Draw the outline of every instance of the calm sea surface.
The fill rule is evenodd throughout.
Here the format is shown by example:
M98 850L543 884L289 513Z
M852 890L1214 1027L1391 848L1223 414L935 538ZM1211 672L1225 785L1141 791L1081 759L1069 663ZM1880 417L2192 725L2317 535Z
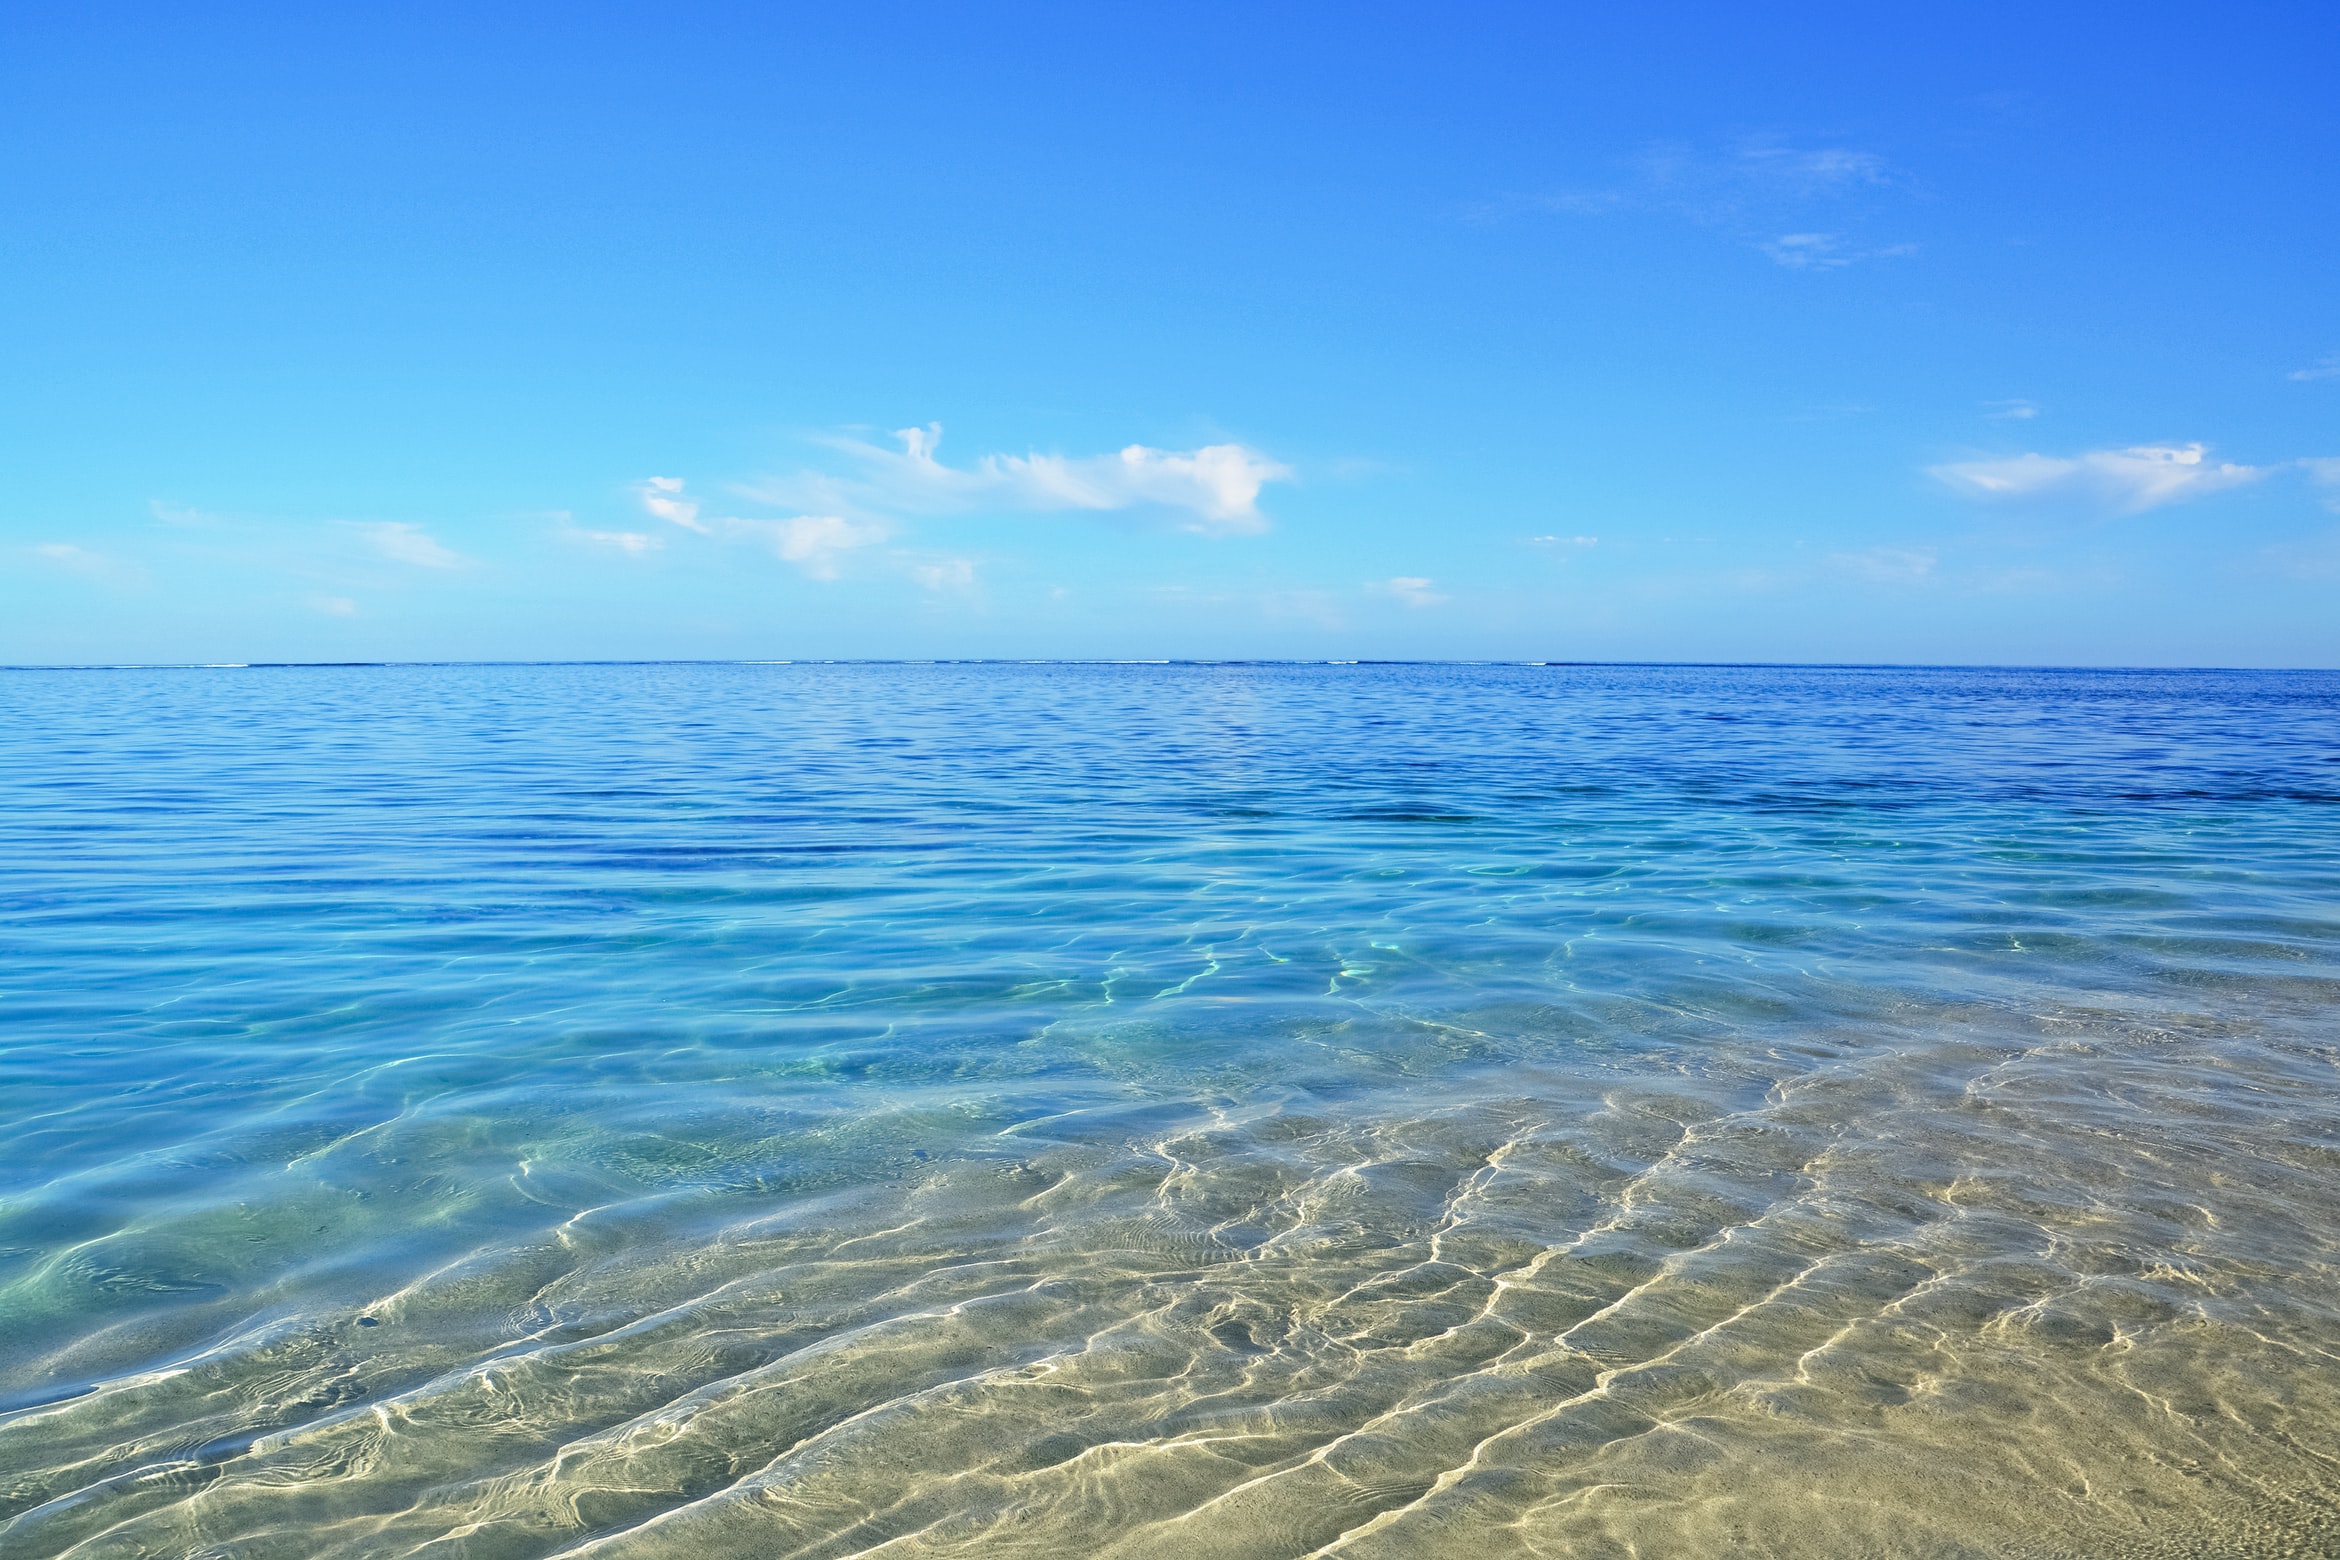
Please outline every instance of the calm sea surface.
M2340 1534L2340 675L1567 667L797 664L0 672L0 1554L17 1557L1116 1555L1176 1557L2332 1555Z

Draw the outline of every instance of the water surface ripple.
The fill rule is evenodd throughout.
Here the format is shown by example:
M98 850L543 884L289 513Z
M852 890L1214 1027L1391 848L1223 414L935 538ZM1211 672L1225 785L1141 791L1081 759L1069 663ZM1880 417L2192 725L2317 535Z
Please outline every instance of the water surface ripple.
M1092 1555L1226 1557L2311 1555L2340 1552L2340 675L1588 667L798 665L0 671L0 1554L31 1557Z

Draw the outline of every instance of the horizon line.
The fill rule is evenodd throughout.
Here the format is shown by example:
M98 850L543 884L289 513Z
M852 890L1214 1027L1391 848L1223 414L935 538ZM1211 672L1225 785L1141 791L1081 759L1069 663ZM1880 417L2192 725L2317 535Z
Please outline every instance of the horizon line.
M2220 672L2311 673L2340 670L2329 666L2257 666L2202 664L1699 660L1545 658L1219 657L816 657L335 660L212 662L46 662L0 663L0 671L318 670L532 667L761 666L937 666L1440 667L1756 669L1773 670L2196 673Z

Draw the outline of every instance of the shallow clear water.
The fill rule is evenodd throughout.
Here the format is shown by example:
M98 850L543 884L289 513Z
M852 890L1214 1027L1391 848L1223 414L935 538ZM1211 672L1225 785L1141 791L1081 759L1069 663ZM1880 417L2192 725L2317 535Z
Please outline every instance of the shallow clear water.
M770 665L0 672L0 1552L11 1556L1068 1555L1231 1556L2326 1554L2340 1532L2340 676L1520 667Z

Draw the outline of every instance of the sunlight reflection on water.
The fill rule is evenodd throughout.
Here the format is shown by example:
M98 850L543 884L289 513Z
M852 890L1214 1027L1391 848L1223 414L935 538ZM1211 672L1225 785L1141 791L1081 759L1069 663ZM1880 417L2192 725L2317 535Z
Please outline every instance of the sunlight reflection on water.
M2340 1542L2340 1113L2333 1104L2340 938L2340 676L1576 667L800 665L7 672L5 1031L0 1102L0 1551L13 1554L855 1554L879 1549L1136 1555L2325 1553Z

